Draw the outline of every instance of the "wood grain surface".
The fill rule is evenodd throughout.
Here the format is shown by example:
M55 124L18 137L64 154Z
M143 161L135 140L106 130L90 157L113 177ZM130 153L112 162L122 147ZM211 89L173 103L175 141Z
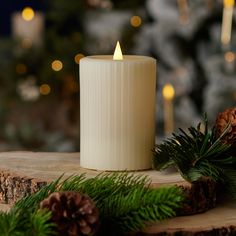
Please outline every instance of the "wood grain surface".
M80 167L79 153L58 153L24 152L2 152L0 155L0 173L12 173L7 176L20 176L20 180L25 178L30 179L34 182L41 181L49 182L64 174L65 177L76 174L86 173L88 177L96 176L100 171L84 169ZM217 207L202 214L187 216L176 217L172 219L150 225L142 232L137 233L137 235L236 235L236 203L227 201ZM185 188L191 187L191 184L187 183L178 173L173 171L165 172L158 172L154 170L131 172L135 174L139 174L148 175L151 179L153 187L157 187L176 184L184 187ZM4 204L0 204L0 210L6 211L10 209L10 205Z

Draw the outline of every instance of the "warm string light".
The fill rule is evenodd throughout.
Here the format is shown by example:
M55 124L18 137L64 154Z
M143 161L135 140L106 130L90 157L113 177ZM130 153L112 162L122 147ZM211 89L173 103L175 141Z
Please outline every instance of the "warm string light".
M132 16L130 20L130 24L134 27L138 27L141 26L142 22L142 20L140 16L134 15L136 16Z
M234 0L224 0L223 16L222 19L221 37L221 41L223 45L228 45L230 43L231 39L232 24L233 16Z
M224 56L225 63L224 64L224 68L226 73L231 73L235 71L235 53L234 53L230 51L229 51L225 53Z
M25 7L22 11L22 18L26 21L30 21L34 18L35 14L34 10L30 7Z
M78 64L80 63L80 60L85 56L83 54L79 53L80 54L76 54L74 58L75 63Z
M230 52L226 52L224 56L226 62L230 62L229 63L234 61L235 59L235 54L234 53L229 51Z
M52 70L59 72L58 71L62 70L63 66L63 65L62 61L58 60L54 60L51 65Z
M43 95L48 95L51 91L51 87L47 84L42 84L39 89L40 94Z

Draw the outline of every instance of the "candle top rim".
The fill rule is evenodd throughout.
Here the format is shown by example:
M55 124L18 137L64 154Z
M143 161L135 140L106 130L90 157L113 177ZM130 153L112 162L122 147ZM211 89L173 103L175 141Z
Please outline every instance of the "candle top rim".
M121 63L125 61L127 62L128 61L156 61L156 59L152 57L140 55L123 55L123 59L121 60L115 60L113 59L113 55L93 55L91 56L87 56L81 59L82 60L86 60L103 61L112 61Z

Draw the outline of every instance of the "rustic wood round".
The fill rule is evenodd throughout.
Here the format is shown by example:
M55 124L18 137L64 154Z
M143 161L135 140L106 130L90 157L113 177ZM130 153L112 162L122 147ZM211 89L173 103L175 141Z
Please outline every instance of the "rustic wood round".
M0 210L8 210L10 205L20 198L31 192L35 192L48 182L52 181L60 176L64 173L64 178L73 174L86 173L89 178L97 175L99 171L84 169L80 167L79 153L45 153L23 152L2 152L0 156ZM154 223L149 226L142 232L138 232L137 235L236 235L236 203L232 202L225 202L204 213L190 216L181 216L161 222ZM147 175L152 179L152 187L156 188L175 184L180 186L184 189L191 189L194 187L187 182L177 173L162 173L152 170L133 172L131 173ZM194 194L197 195L198 190L195 190ZM201 195L205 195L204 191Z

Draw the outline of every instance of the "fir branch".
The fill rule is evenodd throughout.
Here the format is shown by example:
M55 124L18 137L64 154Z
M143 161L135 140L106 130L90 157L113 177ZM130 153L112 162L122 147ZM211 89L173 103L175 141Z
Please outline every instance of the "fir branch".
M97 204L102 200L108 197L112 197L118 193L125 195L133 189L148 187L150 183L150 179L144 176L140 176L126 173L102 173L93 178L87 179L83 181L78 184L77 179L81 177L75 176L70 178L63 182L62 182L59 190L62 191L70 191L68 190L77 191L83 193L85 193L91 197Z
M25 227L25 223L20 216L20 211L18 211L12 210L10 213L0 212L0 235L3 236L15 236L20 234L21 229L23 229L24 232Z
M22 209L16 208L12 207L14 208L8 213L2 212L0 212L0 235L3 236L33 236L31 235L38 236L49 236L56 235L55 232L55 226L49 221L51 216L51 212L40 211L36 211L32 213L32 212L27 209Z
M201 132L201 124L200 122L196 128L192 127L188 128L188 133L181 129L179 134L173 134L173 138L170 138L160 145L157 145L154 150L154 159L153 164L155 169L162 170L170 166L175 166L186 180L190 182L194 182L199 180L204 177L208 177L217 182L224 182L229 188L231 193L236 197L236 190L235 192L236 180L235 176L236 168L236 157L230 155L229 151L230 145L223 144L222 140L231 127L231 123L227 125L223 133L218 137L216 137L214 129L208 131L208 123L205 115L205 130Z
M55 229L55 225L51 223L50 224L51 212L43 211L36 211L34 212L29 214L28 227L27 227L25 236L33 236L31 235L38 236L45 236L49 235L51 236L56 235Z
M118 194L112 198L107 198L104 200L103 217L103 222L109 222L110 227L118 229L121 233L124 232L140 230L146 226L147 222L149 223L166 219L175 216L175 209L179 208L180 205L183 199L180 189L176 187L169 187L171 188L166 188L142 190L138 189L133 190L126 195Z
M29 212L34 215L36 221L42 222L37 211L40 202L50 194L55 191L77 191L89 195L95 202L99 210L101 218L102 226L106 226L106 228L112 227L112 230L122 233L129 231L142 229L147 223L164 219L171 217L175 215L175 210L180 207L183 197L181 190L177 187L154 189L149 188L150 183L150 179L145 176L123 173L111 173L107 174L103 173L91 179L86 179L84 174L76 176L72 176L62 181L61 178L44 187L36 193L21 200L17 203L13 209L25 209L29 208ZM35 230L31 223L30 229L38 231L38 236L42 230L40 227ZM103 231L105 227L101 227Z

